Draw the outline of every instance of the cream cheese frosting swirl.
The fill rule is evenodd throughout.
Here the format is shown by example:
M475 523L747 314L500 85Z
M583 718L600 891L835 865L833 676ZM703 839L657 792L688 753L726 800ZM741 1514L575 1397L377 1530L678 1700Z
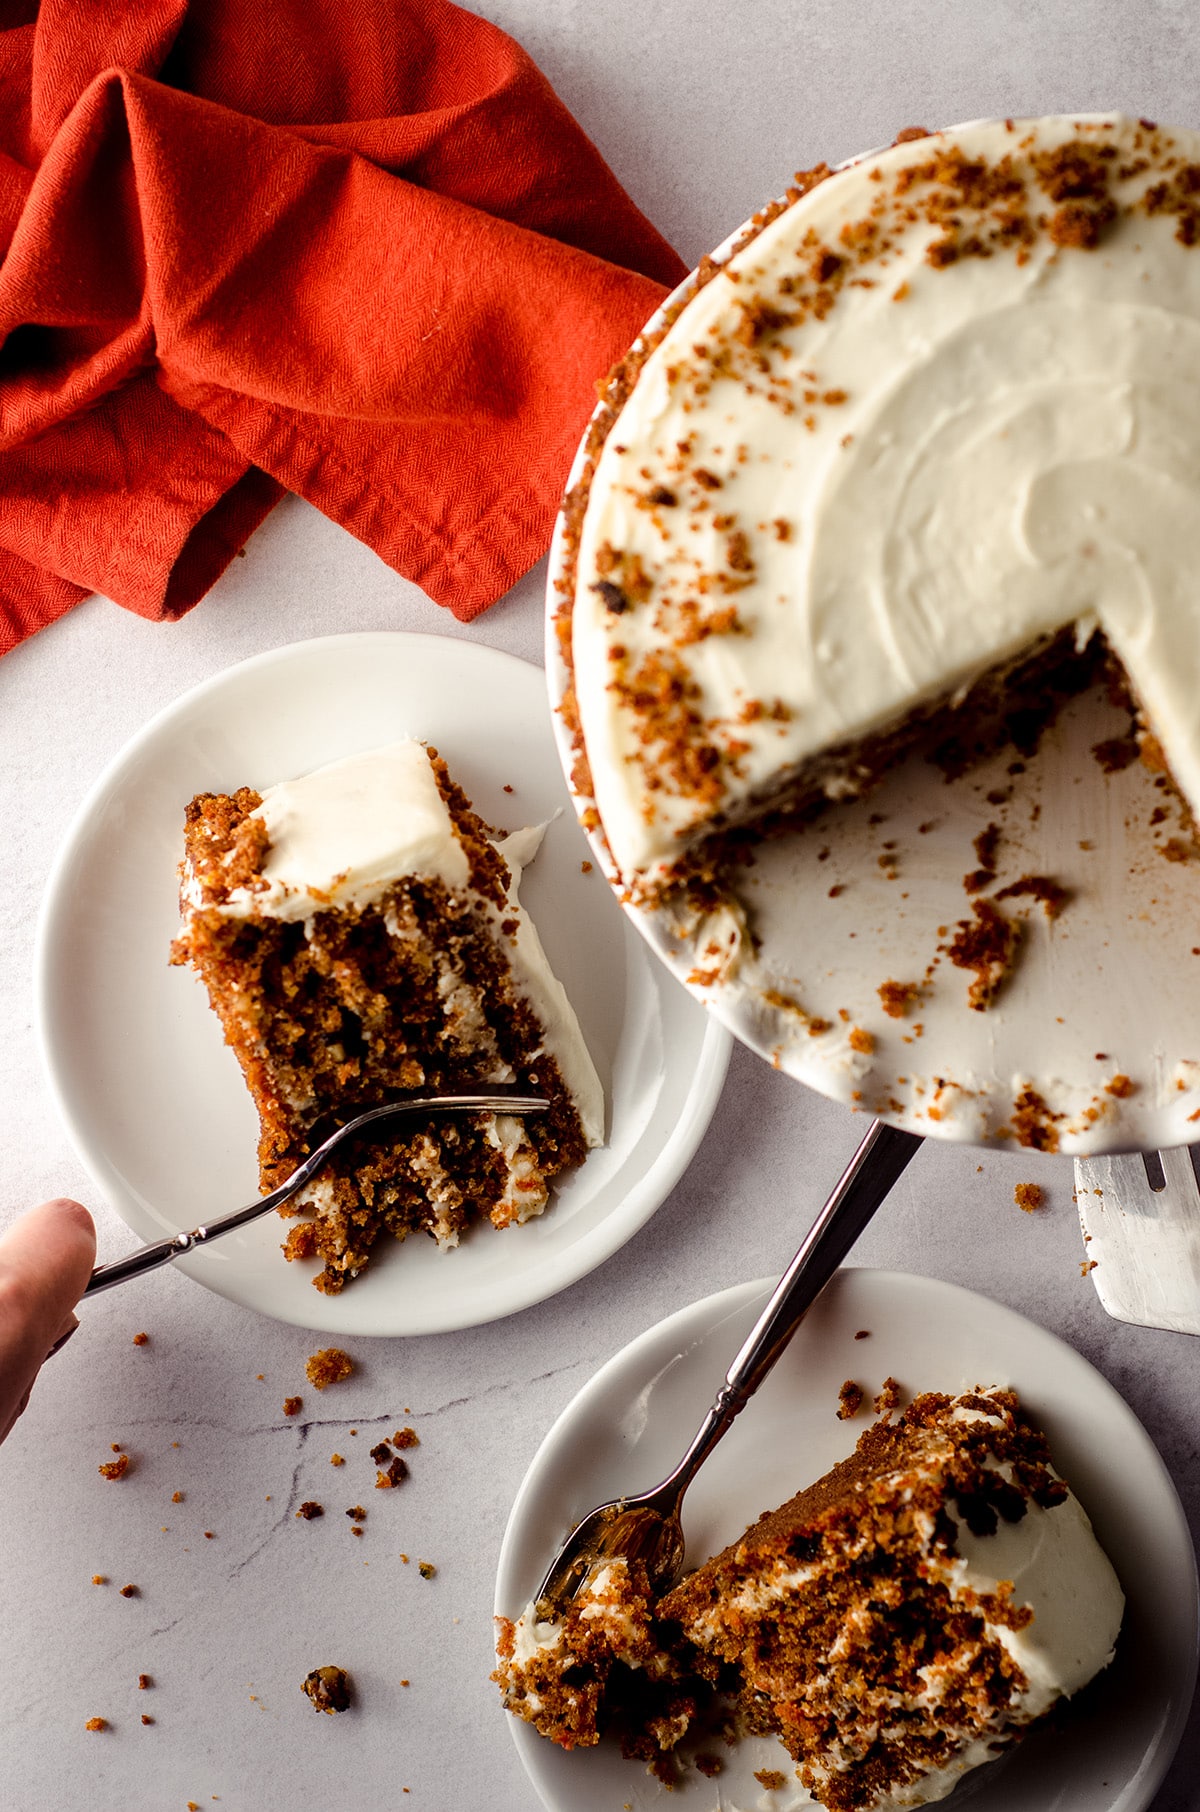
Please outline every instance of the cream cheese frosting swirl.
M979 123L911 140L826 176L741 244L701 286L653 345L597 456L578 539L571 633L576 700L595 800L615 863L628 883L651 886L710 825L742 815L812 763L959 691L1073 623L1082 643L1099 627L1125 670L1187 800L1200 811L1200 589L1200 136L1111 115Z

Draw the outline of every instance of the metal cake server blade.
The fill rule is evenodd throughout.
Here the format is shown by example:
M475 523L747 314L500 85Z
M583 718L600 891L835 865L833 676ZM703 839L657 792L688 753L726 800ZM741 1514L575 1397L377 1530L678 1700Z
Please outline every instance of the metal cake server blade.
M1075 1159L1076 1192L1087 1260L1095 1262L1090 1274L1104 1309L1113 1318L1138 1325L1200 1335L1200 1191L1191 1146L1158 1151Z

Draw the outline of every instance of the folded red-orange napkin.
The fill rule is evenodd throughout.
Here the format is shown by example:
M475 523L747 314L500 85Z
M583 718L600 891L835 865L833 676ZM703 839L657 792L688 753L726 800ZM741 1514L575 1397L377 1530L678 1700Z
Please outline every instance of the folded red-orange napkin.
M28 20L0 32L0 651L97 590L147 617L175 617L198 601L285 489L302 494L465 620L495 601L543 552L567 468L603 375L684 268L641 214L526 54L498 28L442 0L46 0L41 7L17 3L0 16Z

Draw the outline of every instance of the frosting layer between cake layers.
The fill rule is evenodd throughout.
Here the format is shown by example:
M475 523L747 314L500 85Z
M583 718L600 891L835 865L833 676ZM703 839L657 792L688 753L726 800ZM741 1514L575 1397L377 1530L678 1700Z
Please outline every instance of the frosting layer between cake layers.
M570 638L575 691L593 795L616 866L635 888L653 886L713 823L738 819L821 759L955 694L1074 623L1081 644L1099 627L1119 660L1193 810L1200 810L1200 688L1194 683L1200 612L1200 136L1111 115L973 124L908 141L828 175L760 227L701 286L638 364L595 459L578 536ZM817 769L816 783L835 795L854 779Z

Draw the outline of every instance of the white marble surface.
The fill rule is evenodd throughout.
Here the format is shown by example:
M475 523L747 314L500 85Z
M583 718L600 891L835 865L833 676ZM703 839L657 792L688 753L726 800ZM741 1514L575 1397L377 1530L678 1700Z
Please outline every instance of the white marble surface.
M320 1398L303 1381L314 1336L260 1319L167 1272L95 1300L74 1340L50 1366L0 1460L7 1682L0 1793L3 1812L146 1811L216 1803L227 1812L409 1806L431 1812L528 1812L534 1805L489 1683L492 1579L506 1512L534 1449L556 1414L605 1358L662 1315L725 1284L781 1269L862 1131L855 1119L738 1051L708 1139L678 1189L645 1230L594 1276L538 1308L473 1332L405 1341L352 1342L358 1375ZM652 10L623 0L491 0L485 10L523 39L648 213L692 260L802 167L889 139L899 127L989 114L1116 106L1170 121L1196 124L1197 40L1186 0L1084 0L882 4L880 0L660 0ZM271 517L211 596L178 626L152 626L95 599L0 662L1 1037L5 1051L0 1219L53 1193L77 1194L95 1210L105 1257L131 1242L66 1147L40 1071L30 1016L33 925L49 864L72 813L98 771L153 711L205 676L272 645L339 630L402 628L465 636L539 659L541 569L466 630L311 510L290 500ZM943 1147L922 1152L853 1257L968 1283L1065 1336L1127 1396L1162 1450L1195 1528L1200 1524L1196 1342L1110 1323L1079 1269L1081 1249L1066 1161ZM353 1670L361 1702L354 1717L315 1719L297 1689L308 1668L335 1659ZM410 1481L394 1499L374 1492L369 1446L405 1421L420 1433ZM1194 1812L1200 1801L1200 1728L1195 1718L1153 1812ZM134 1470L116 1486L96 1474L113 1441L135 1456ZM1048 1206L1032 1217L1013 1207L1015 1181L1042 1182ZM362 1502L370 1511L362 1540L352 1539L342 1507ZM293 1509L306 1496L326 1503L323 1521L297 1522ZM306 1397L298 1421L280 1414L291 1393ZM82 1728L96 1714L113 1726L101 1737Z

